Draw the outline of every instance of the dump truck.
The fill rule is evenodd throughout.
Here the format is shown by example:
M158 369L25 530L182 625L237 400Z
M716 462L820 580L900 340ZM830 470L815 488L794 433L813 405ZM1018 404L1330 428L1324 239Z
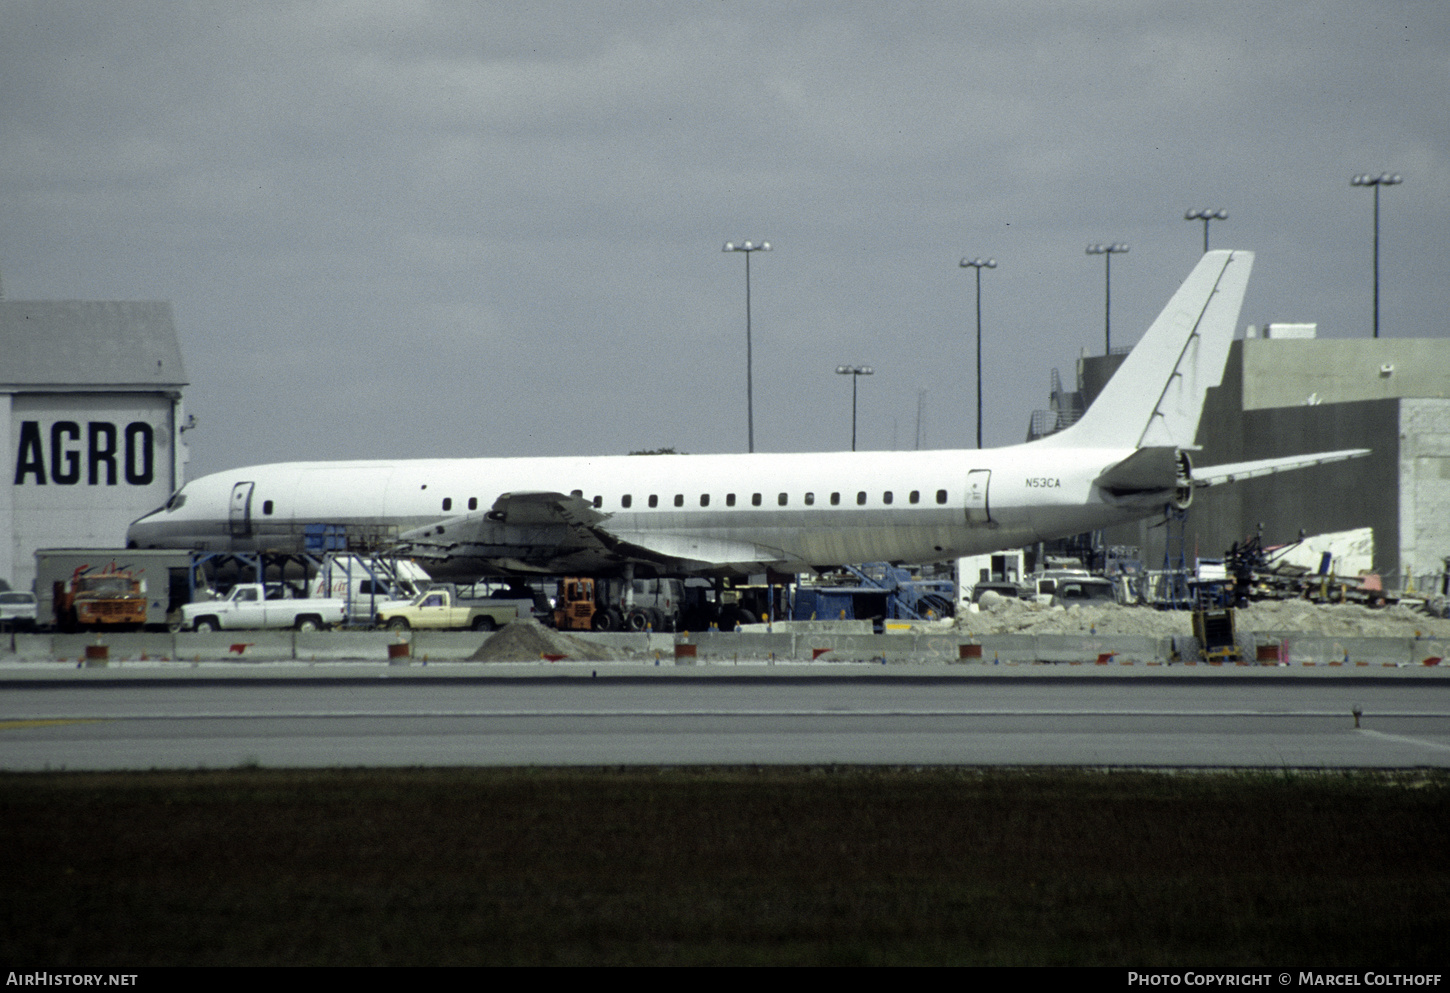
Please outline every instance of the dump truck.
M143 585L132 572L118 568L112 563L102 567L77 566L68 581L54 581L52 599L55 623L61 631L139 629L146 623L148 603Z

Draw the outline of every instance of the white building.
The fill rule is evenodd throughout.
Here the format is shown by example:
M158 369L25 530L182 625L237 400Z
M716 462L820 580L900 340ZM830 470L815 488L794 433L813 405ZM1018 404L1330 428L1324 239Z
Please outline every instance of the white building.
M184 463L182 389L186 384L171 306L163 302L0 301L0 438L6 446L0 511L0 576L17 588L30 589L34 576L34 550L44 547L123 547L128 522L162 505L183 480Z

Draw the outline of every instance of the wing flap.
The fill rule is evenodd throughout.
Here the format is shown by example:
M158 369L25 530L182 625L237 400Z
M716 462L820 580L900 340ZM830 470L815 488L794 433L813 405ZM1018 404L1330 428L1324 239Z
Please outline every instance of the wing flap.
M663 532L618 531L600 528L612 538L629 548L636 549L658 559L693 565L758 567L764 564L786 562L792 559L781 550L751 542Z

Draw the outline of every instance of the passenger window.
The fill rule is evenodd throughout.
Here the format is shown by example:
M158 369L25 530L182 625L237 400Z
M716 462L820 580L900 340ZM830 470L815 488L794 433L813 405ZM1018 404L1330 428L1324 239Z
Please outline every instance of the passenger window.
M866 505L866 499L867 495L864 491L860 491L857 495L857 505Z
M814 503L814 496L813 492L807 492L804 496L804 504L811 507Z
M788 502L788 494L783 492L778 495L778 505L783 506L787 506Z
M621 497L621 507L627 509L631 507L632 503L632 495L626 494Z
M734 493L728 493L726 496L726 505L729 507L734 507L736 503L736 497Z
M674 506L679 507L683 506L684 499L682 494L676 494L674 498Z
M758 493L754 493L752 496L752 506L761 506L762 502L762 494Z
M710 498L708 494L702 494L700 497L700 507L708 507L710 502Z
M452 507L452 498L444 498L442 501L442 511L450 511Z
M893 500L893 495L891 491L887 491L883 493L883 504L888 505L892 504Z
M651 494L648 499L648 506L651 508L656 508L658 505L658 496L654 494Z
M836 506L840 504L841 496L839 492L832 492L830 499L831 505Z
M592 502L592 506L595 508L602 508L602 495L594 495Z
M944 489L939 489L936 494L936 501L939 505L943 505L947 503L947 491Z
M264 501L262 506L263 514L269 516L273 514L273 501L271 500Z
M470 497L468 503L468 508L471 512L477 510L478 504L478 499L475 497Z
M920 491L914 490L910 492L909 501L912 505L920 503Z

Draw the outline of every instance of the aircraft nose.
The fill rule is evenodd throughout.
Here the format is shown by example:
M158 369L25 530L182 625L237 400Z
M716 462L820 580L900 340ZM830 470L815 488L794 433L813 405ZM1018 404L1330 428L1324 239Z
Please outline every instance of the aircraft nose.
M126 534L126 548L142 548L151 547L151 543L155 538L158 531L155 520L163 510L159 509L133 521L128 527Z

